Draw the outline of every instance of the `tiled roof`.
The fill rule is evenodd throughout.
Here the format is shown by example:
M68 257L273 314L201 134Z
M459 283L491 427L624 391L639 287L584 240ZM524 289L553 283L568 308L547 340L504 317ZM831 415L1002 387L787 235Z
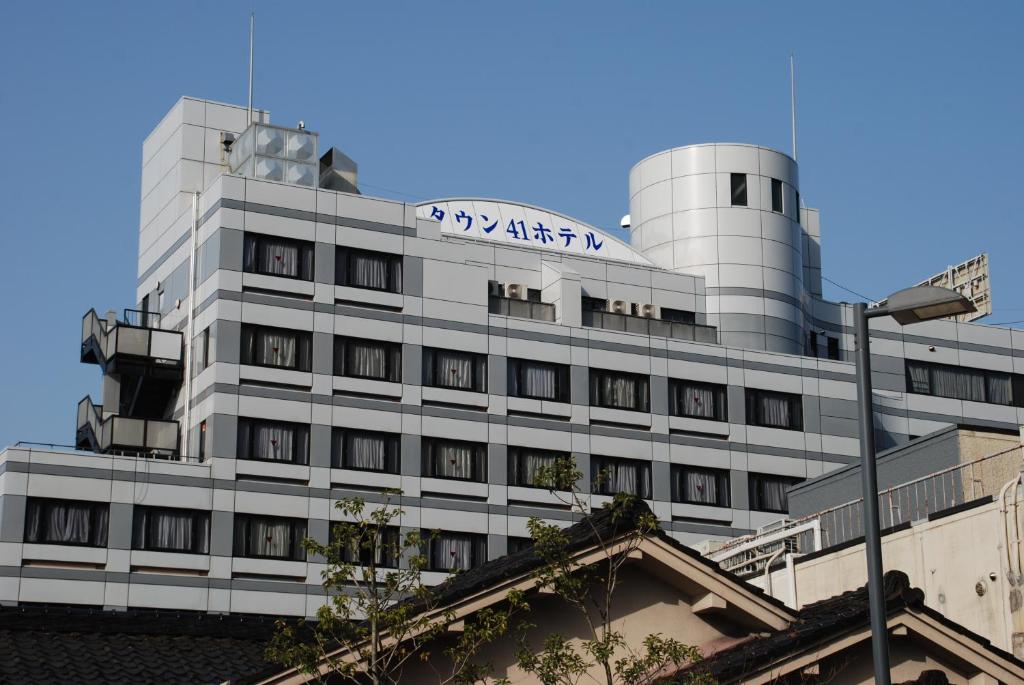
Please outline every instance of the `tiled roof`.
M21 606L0 608L0 683L146 684L217 683L265 668L264 651L274 628L274 617L149 610L111 611L78 608Z

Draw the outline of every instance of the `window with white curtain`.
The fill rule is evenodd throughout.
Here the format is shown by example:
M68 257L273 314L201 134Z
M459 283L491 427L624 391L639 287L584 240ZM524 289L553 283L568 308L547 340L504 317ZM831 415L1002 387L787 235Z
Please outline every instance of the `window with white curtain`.
M344 428L334 428L332 432L332 465L336 468L379 472L395 474L399 473L400 453L400 434Z
M672 498L675 502L724 507L730 506L730 489L729 471L722 469L711 469L680 465L672 467Z
M238 421L238 434L237 455L239 459L301 464L307 464L309 451L309 425L240 417Z
M306 520L264 516L235 514L234 555L240 557L303 561L307 557L301 543L306 534Z
M242 324L241 339L240 364L289 369L307 372L311 371L312 336L310 332L300 331L249 324Z
M343 247L338 247L336 251L335 276L337 285L398 293L402 293L402 255Z
M907 392L948 398L1010 406L1024 406L1024 376L995 371L962 367L911 360L906 361Z
M525 487L548 487L549 483L538 482L538 477L542 469L551 469L559 459L570 459L569 454L562 452L542 449L513 446L508 446L509 485Z
M427 546L427 569L433 571L445 571L468 570L482 564L486 561L486 536L475 534L441 531L433 534L429 531L424 531L423 536Z
M422 438L422 475L427 477L486 482L486 470L487 444L437 438Z
M372 565L378 568L397 568L402 551L402 538L400 528L393 526L382 526L367 525L360 530L362 534L357 541L353 539L352 544L344 546L339 549L341 559L347 563L362 566L368 566ZM334 523L330 532L332 544L338 539L338 524Z
M423 352L423 385L428 386L476 392L487 392L487 354L482 354L436 348L426 348Z
M401 363L402 347L400 343L366 339L361 339L336 336L334 340L334 375L377 380L396 383L401 381Z
M267 235L246 233L244 241L243 250L243 268L245 272L276 276L309 281L313 280L313 242L294 240Z
M645 375L598 369L590 369L590 406L648 412L649 410L649 377Z
M184 509L135 506L133 513L133 549L151 551L202 554L209 554L210 512Z
M105 547L107 542L109 515L109 505L105 503L58 499L28 498L26 505L24 539L25 543L76 545L98 547Z
M779 513L788 513L788 489L803 479L766 474L749 473L748 479L749 495L749 504L751 510Z
M748 388L746 388L746 425L794 430L802 430L802 395Z
M569 379L570 369L568 365L519 359L508 359L508 396L562 402L568 402L570 398L570 383Z
M695 382L679 379L670 379L670 414L677 416L695 418L717 421L727 421L726 386Z
M591 473L594 493L602 495L613 495L621 493L637 496L643 499L648 499L652 498L651 473L651 463L641 460L591 456Z

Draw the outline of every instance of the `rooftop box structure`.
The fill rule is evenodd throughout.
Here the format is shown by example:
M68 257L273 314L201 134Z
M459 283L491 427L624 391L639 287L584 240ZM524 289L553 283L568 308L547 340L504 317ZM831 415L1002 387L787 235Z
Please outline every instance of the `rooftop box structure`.
M283 182L303 186L316 187L319 173L317 148L318 144L318 134L300 129L285 128L261 123L252 123L231 146L229 161L231 173L250 178Z

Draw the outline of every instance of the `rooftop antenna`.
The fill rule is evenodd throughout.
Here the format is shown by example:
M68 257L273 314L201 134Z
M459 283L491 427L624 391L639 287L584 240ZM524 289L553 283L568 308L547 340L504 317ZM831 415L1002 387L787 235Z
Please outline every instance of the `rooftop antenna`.
M253 72L254 50L254 29L255 15L252 11L250 16L249 39L249 60L248 83L248 115L247 122L250 126L253 121Z
M795 59L793 53L791 53L789 62L790 70L791 100L791 119L792 141L792 154L794 161L797 159L797 140L796 107L795 80Z

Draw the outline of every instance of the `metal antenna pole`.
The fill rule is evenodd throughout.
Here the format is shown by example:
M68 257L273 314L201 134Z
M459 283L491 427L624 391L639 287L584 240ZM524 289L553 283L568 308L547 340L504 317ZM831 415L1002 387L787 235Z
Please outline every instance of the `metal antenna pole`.
M250 16L249 47L249 60L248 83L248 114L247 123L251 126L253 119L253 72L254 50L254 11Z
M790 59L791 102L791 118L792 140L792 151L793 159L797 160L797 137L795 81L795 58L791 52Z

